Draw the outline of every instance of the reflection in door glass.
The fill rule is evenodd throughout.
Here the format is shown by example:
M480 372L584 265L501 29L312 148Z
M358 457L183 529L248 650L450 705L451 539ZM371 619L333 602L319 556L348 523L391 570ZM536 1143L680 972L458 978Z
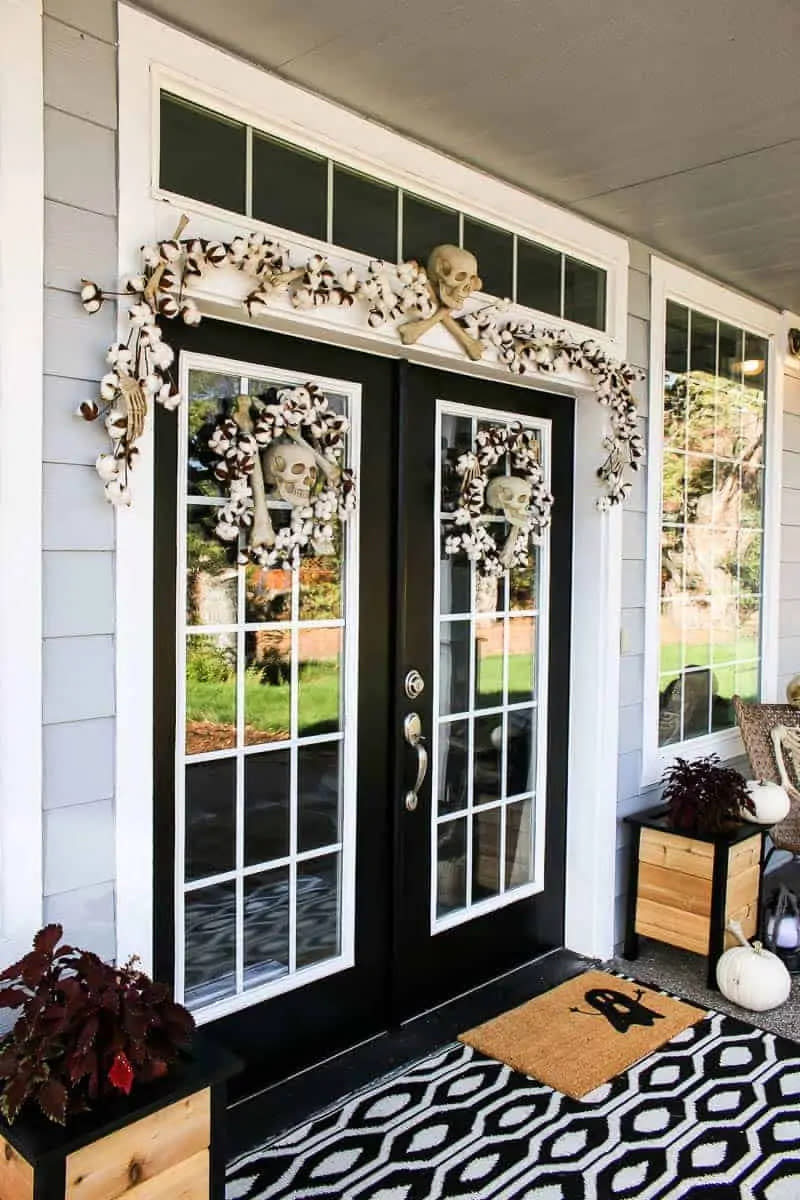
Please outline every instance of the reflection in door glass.
M434 806L436 861L434 870L435 920L447 925L504 903L505 894L530 894L543 850L536 844L534 815L543 803L544 762L539 762L540 714L545 705L539 666L544 619L539 604L548 540L531 550L529 563L494 577L483 576L466 557L447 556L443 550L458 495L458 480L453 467L459 456L473 445L477 431L504 422L504 415L472 417L468 409L440 404L440 495L438 515L440 547L437 635L438 684L434 716ZM503 543L509 531L502 517L487 515L495 539ZM513 474L513 463L501 460L493 469L496 474ZM538 433L545 471L547 467L544 433Z
M334 531L333 553L304 558L298 570L262 566L247 560L244 543L224 545L213 534L222 495L210 472L203 434L245 394L255 398L288 380L265 378L263 368L249 376L191 369L183 379L189 394L181 434L185 484L178 533L184 584L177 599L177 617L185 649L181 687L183 729L177 773L180 782L179 839L182 860L176 934L184 973L176 982L176 994L195 1011L219 1005L216 1017L257 998L295 987L303 972L319 978L352 962L354 861L353 838L354 769L346 769L353 734L347 706L351 648L348 604L355 601L352 522ZM356 401L340 387L326 395L332 410L357 418ZM267 493L272 529L279 530L291 520L290 505Z

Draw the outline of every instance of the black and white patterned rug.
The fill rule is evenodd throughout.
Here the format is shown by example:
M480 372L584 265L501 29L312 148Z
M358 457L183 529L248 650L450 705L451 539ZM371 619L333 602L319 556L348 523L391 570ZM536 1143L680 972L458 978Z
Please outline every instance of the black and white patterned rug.
M235 1160L229 1167L226 1200L307 1200L318 1197L342 1200L710 1200L800 1200L800 1046L715 1012L641 1062L577 1102L457 1043L382 1080L272 1142Z

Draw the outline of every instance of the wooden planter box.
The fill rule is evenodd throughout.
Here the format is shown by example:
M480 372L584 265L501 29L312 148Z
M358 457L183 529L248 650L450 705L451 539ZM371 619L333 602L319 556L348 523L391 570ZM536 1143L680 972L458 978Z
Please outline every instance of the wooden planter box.
M233 1056L196 1037L191 1057L176 1065L170 1077L132 1090L130 1097L118 1096L99 1103L97 1111L74 1118L63 1128L46 1120L36 1109L25 1109L11 1127L0 1119L0 1200L112 1200L124 1196L131 1200L223 1200L225 1161L225 1087L227 1079L238 1071L240 1064Z
M739 920L746 938L755 936L758 929L764 828L746 822L724 835L688 835L671 832L666 809L661 806L625 819L632 829L628 902L624 957L634 960L638 955L638 935L643 935L708 957L707 984L716 989L716 964L723 950L738 943L725 928L729 919Z

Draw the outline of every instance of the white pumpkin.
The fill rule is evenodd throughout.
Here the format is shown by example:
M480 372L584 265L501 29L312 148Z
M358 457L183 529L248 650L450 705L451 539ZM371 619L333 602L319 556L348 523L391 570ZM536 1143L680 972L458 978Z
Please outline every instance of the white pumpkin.
M762 780L749 780L746 786L756 810L754 814L743 808L741 814L744 819L754 823L773 825L785 819L790 810L791 804L789 796L782 786L774 782Z
M744 938L739 922L731 921L728 927L738 937L742 944L726 951L719 959L716 970L717 983L722 994L733 1003L754 1012L763 1012L780 1006L788 999L791 987L791 977L784 963L774 954L764 949L760 942L755 941L752 946Z

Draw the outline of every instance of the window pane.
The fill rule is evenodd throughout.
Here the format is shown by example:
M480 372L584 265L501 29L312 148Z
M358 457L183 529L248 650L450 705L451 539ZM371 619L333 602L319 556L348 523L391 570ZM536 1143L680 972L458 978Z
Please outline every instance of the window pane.
M187 414L188 428L188 457L187 490L190 495L222 497L224 488L214 477L211 469L213 458L208 449L207 442L218 416L229 411L241 389L240 377L199 370L190 370L189 377Z
M186 769L185 780L186 827L185 878L190 881L232 870L235 865L236 814L236 763L234 757L189 764Z
M466 818L439 824L437 839L437 916L440 917L464 907L466 903Z
M244 853L245 865L249 866L289 856L290 758L288 749L249 754L244 760Z
M564 318L600 330L605 329L605 310L606 272L602 269L565 256L564 305Z
M245 568L245 618L248 623L267 623L288 621L291 616L292 571L279 568L263 568L250 561Z
M507 806L506 815L506 841L505 884L507 889L521 886L533 879L532 837L532 804L530 798Z
M213 531L216 521L215 511L205 506L190 506L187 514L186 625L235 625L237 618L238 571L235 545L221 543Z
M298 752L298 850L302 852L337 843L341 839L340 768L340 742L335 741L301 746Z
M235 912L236 882L231 880L187 893L185 897L185 1002L188 1008L197 1008L234 994L236 989L235 972L236 951L235 946Z
M272 138L253 132L253 203L252 214L254 218L323 240L327 238L327 201L328 167L327 159Z
M474 764L473 805L478 806L501 799L501 781L502 755L504 736L502 713L492 716L476 718L474 722L474 741L473 758Z
M340 950L340 855L333 854L304 861L297 865L297 968L338 956Z
M465 217L463 237L464 247L475 255L478 261L478 272L482 280L482 291L491 295L503 298L511 298L512 286L513 239L511 234L481 222Z
M245 126L188 101L161 92L160 162L159 184L163 189L179 193L234 212L245 213L245 191L246 131Z
M475 622L475 708L482 708L499 706L503 703L504 691L503 671L504 663L504 619L483 619Z
M333 243L390 262L397 261L397 189L365 176L336 165L334 169L333 222Z
M291 635L279 629L248 632L245 636L245 745L253 745L286 740L290 737L291 657Z
M517 617L509 622L508 669L508 703L523 703L533 699L536 691L536 667L535 656L537 629L535 617Z
M468 797L468 783L467 774L469 762L468 724L465 719L441 724L439 733L438 752L439 759L438 772L439 786L438 811L440 815L459 811L467 807Z
M298 634L298 737L312 736L335 732L341 728L340 702L342 658L342 628L316 628L303 630Z
M337 555L325 555L320 557L302 559L298 570L299 580L299 620L334 620L342 617L342 564L341 557ZM338 540L341 536L341 527L337 526L334 536Z
M667 301L666 308L666 330L665 371L671 374L684 374L688 369L688 309L672 301Z
M246 989L260 986L287 973L289 968L289 868L285 867L252 875L244 878L244 985Z
M742 329L668 301L666 327L666 365L662 494L661 584L659 745L667 745L734 726L731 698L738 691L757 696L760 676L760 613L764 470L763 461L765 377L769 343ZM676 453L683 437L687 453Z
M517 253L517 300L520 304L557 316L561 316L561 271L562 255L558 252L519 237Z
M533 790L535 778L536 766L535 721L536 709L511 710L507 715L506 793L507 797L517 796Z
M469 649L470 627L468 621L450 621L441 623L440 640L440 685L439 710L441 714L465 712L469 707Z
M434 247L441 244L459 245L459 215L456 211L443 207L404 192L403 199L403 216L402 259L407 261L413 259L425 266Z
M190 635L186 640L186 753L190 755L232 748L236 745L236 635L232 634Z
M498 893L500 889L500 842L501 808L496 807L473 815L472 900L475 902Z

